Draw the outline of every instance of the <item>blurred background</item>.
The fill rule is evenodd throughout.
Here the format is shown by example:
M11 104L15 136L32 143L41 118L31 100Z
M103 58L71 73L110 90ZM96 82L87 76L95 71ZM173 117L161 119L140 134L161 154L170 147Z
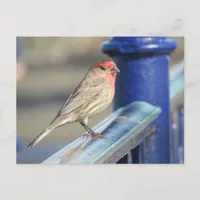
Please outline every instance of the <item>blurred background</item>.
M90 67L99 60L107 58L107 56L100 52L100 44L105 41L110 39L107 37L23 37L25 38L17 37L17 133L21 140L26 145L38 135L41 131L47 127L50 122L55 116L60 108L82 79ZM85 131L81 125L77 123L68 124L53 131L33 149L40 152L36 157L27 162L37 163L46 158L81 135ZM184 57L184 37L173 37L178 43L178 47L171 55L170 67ZM103 112L93 117L89 121L89 126L91 127L95 125L111 113L112 108L111 106Z

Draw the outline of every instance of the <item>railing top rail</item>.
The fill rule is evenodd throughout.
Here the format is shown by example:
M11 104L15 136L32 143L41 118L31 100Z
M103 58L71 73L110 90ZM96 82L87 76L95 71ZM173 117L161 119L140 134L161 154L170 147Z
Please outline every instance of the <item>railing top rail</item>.
M44 160L43 164L60 164L65 163L72 164L76 163L76 164L109 163L115 163L132 149L136 147L139 143L152 133L152 127L148 127L148 131L144 129L149 125L156 119L161 111L160 109L147 103L143 102L134 102L127 106L116 111L96 126L93 128L97 132L103 132L109 140L94 139L81 137L77 139L62 149L45 161Z

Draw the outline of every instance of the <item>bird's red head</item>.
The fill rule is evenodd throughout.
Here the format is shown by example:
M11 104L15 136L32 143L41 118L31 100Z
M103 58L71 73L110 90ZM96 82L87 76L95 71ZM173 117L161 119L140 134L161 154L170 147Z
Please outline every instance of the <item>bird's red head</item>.
M97 69L97 68L102 70L102 71L110 73L115 74L118 72L119 72L121 71L117 68L115 63L111 60L103 60L98 62L91 68L93 69Z
M116 67L115 63L111 60L103 60L98 62L90 69L90 73L95 74L93 75L97 78L96 79L100 78L102 81L102 78L105 79L108 85L113 88L115 87L115 81L117 73L121 71Z

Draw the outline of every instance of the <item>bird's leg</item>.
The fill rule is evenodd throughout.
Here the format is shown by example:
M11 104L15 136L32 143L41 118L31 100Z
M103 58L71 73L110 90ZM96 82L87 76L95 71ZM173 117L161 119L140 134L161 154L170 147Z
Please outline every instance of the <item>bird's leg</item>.
M95 137L103 139L107 139L105 135L104 137L104 135L99 133L95 133L84 121L80 121L80 124L85 128L89 135L93 138L95 138Z

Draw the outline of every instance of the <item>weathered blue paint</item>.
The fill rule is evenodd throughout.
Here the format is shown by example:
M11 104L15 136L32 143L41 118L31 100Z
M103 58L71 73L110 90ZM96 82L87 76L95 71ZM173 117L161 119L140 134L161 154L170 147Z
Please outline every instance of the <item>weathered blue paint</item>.
M127 164L128 162L128 155L127 153L124 157L119 160L116 164Z
M115 110L128 104L134 101L145 101L156 106L160 107L163 111L156 123L158 132L145 140L137 152L138 157L136 159L138 162L139 158L141 163L170 163L169 136L170 129L169 98L169 79L168 72L169 58L168 54L174 50L177 45L175 41L167 39L166 37L112 37L108 42L104 42L101 47L102 52L109 55L115 62L121 71L116 80L116 92L113 105L113 109Z
M93 128L94 131L105 134L104 135L109 139L105 140L95 139L80 137L43 162L43 163L50 164L66 163L71 164L86 164L115 163L125 155L132 149L136 147L140 143L148 136L155 133L153 128L155 120L161 112L160 108L151 105L145 102L134 102L126 106L117 110ZM137 124L139 120L141 123Z

